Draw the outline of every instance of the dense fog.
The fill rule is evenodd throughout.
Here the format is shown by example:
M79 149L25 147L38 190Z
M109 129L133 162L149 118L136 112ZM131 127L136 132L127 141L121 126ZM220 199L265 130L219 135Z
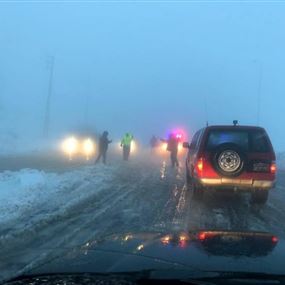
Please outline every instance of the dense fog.
M266 128L271 137L276 150L284 150L285 138L282 128L285 122L284 115L285 31L284 4L252 1L246 2L169 2L128 1L76 2L16 2L0 2L0 126L2 145L12 140L27 142L45 138L44 129L51 69L54 68L51 84L48 136L54 139L79 129L88 129L100 132L107 129L112 137L118 138L126 131L132 132L136 138L144 143L148 142L151 135L165 136L170 128L184 128L190 138L197 129L209 124L229 124L234 119L245 125L260 125Z

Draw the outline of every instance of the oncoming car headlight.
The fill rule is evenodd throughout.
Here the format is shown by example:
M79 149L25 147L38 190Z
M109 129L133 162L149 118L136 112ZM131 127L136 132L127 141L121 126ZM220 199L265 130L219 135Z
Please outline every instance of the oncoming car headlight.
M67 154L68 154L70 159L73 157L71 156L78 152L79 148L79 144L77 139L74 137L70 137L66 139L65 139L62 144L62 150Z
M162 152L166 152L167 150L168 144L165 142L163 142L160 147L160 148Z
M84 140L82 144L82 151L88 160L90 157L90 156L94 154L95 150L95 146L93 141L89 138L88 138Z
M178 145L178 151L179 153L183 151L184 149L183 150L183 146L180 142Z
M137 145L135 141L133 141L135 140L131 141L130 150L131 153L136 153L137 149Z

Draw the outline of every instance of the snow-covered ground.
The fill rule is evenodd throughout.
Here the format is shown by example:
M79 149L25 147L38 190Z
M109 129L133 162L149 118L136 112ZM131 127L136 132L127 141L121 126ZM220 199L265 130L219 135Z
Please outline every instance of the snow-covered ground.
M28 169L23 169L16 172L5 172L0 175L0 280L37 263L53 257L60 250L68 250L73 247L84 244L89 240L102 238L114 233L184 230L209 229L244 230L268 231L284 238L285 232L283 222L285 218L284 204L285 200L285 178L282 174L278 176L277 186L270 194L268 203L264 206L251 205L249 197L241 195L208 193L202 202L194 201L185 184L185 171L182 167L174 171L168 164L168 160L152 160L146 154L143 158L135 157L128 162L119 161L112 161L113 165L82 166L77 169L59 174Z
M47 173L32 169L24 169L20 171L14 172L7 171L0 174L0 226L14 220L25 219L35 223L35 219L39 219L44 215L50 215L62 210L73 204L78 203L83 199L102 190L102 186L106 180L110 180L112 171L104 171L105 167L95 168L86 166L80 169L60 174L52 173ZM92 182L92 188L86 187Z

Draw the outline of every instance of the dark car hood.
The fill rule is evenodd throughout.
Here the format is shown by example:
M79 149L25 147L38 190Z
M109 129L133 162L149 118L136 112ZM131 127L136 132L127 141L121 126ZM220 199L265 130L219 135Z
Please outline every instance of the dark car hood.
M170 234L152 233L132 234L114 235L102 240L91 240L87 242L83 246L74 248L61 255L54 259L50 260L26 273L27 275L53 273L73 273L94 272L106 273L138 271L152 269L158 270L173 269L196 271L212 271L259 272L271 274L285 274L284 262L285 254L285 244L283 240L279 240L271 234L265 233L226 232L206 231L208 232L190 233L174 233Z

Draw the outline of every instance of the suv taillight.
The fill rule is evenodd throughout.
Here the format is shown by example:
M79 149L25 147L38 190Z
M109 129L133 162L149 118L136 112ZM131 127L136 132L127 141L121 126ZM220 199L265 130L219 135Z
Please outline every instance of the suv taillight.
M273 174L275 174L277 170L277 167L275 162L272 162L270 166L270 172Z
M196 163L196 170L198 174L199 176L199 174L201 175L203 171L204 165L204 160L203 158L199 158Z

